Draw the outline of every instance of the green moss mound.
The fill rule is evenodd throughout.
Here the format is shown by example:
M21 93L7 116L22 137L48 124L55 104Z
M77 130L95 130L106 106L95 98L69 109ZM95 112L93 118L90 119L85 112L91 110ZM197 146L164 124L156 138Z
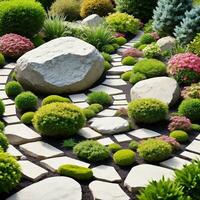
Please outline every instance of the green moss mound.
M180 130L176 130L170 133L170 137L171 137L175 138L178 142L183 143L187 141L188 141L189 138L188 134L184 131Z
M137 63L137 58L135 58L131 56L128 56L122 59L122 64L125 65L133 65Z
M4 114L5 110L5 106L1 98L0 100L0 116L2 116Z
M42 105L46 105L52 103L59 102L63 102L70 103L71 102L70 99L57 95L51 95L43 99L42 104Z
M21 117L21 122L28 125L31 124L32 124L32 120L34 116L35 113L33 112L28 112L24 113Z
M121 145L120 145L116 143L111 143L113 144L108 145L108 149L113 153L114 153L122 149Z
M0 147L4 150L2 151L6 151L8 148L9 143L7 137L3 134L5 133L0 132Z
M11 81L7 83L5 87L5 90L6 94L10 97L15 97L23 91L23 89L20 83L16 81Z

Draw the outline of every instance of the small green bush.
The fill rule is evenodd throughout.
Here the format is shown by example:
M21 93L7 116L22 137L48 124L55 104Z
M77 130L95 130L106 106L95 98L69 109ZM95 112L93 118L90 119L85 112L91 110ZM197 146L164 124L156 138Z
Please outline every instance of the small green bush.
M127 39L123 37L118 37L116 38L115 39L116 43L121 46L125 44L126 42L127 44Z
M90 105L86 108L93 110L96 114L103 110L103 106L101 104L95 103Z
M137 141L133 140L129 143L129 148L132 150L137 150L139 143Z
M200 122L200 99L185 99L187 100L183 100L181 104L179 105L178 109L178 113L184 116L185 116L191 120L191 121L196 122Z
M27 91L29 92L23 92L16 96L15 101L16 107L21 110L26 111L35 109L37 105L38 101L38 97L31 92Z
M122 149L121 145L120 145L116 143L111 143L113 144L108 145L109 152L110 150L113 154L114 153Z
M140 43L143 44L151 44L151 43L156 41L154 37L149 33L145 33L147 34L142 35L140 39Z
M77 143L74 138L70 138L65 140L64 141L62 147L66 148L67 149L73 149L73 148Z
M142 80L145 80L147 77L143 74L139 72L135 72L137 73L132 73L129 80L130 83L133 84L133 85Z
M0 132L0 147L4 150L2 151L6 151L8 148L9 143L7 137L3 134L5 133Z
M11 81L7 83L5 87L5 91L8 96L11 97L15 97L20 94L23 90L23 89L20 83L16 81Z
M34 116L35 113L33 112L28 112L24 113L21 117L21 122L25 124L29 124L27 125L32 124L32 120Z
M166 74L167 69L165 63L162 62L156 59L144 59L136 63L133 69L134 74L135 73L138 72L143 74L148 78L156 77L158 76L162 76Z
M100 49L104 52L110 54L114 52L115 50L115 48L110 44L106 44L108 45L105 45Z
M37 47L45 43L44 39L43 38L43 37L38 34L39 35L35 35L31 40L31 42L35 45L33 46Z
M188 46L189 51L199 56L200 56L200 33L198 33L196 37L192 40Z
M104 71L107 71L112 68L112 66L108 61L104 61Z
M4 130L5 126L4 122L0 121L0 132Z
M135 58L131 56L128 56L122 59L122 64L125 65L133 65L137 63L137 58Z
M96 114L92 109L86 108L82 110L84 111L83 112L85 116L87 119L88 120L96 116Z
M181 143L182 143L186 142L189 138L188 134L184 131L180 130L176 130L170 133L170 137L172 137L176 139L176 141L177 141Z
M103 106L108 106L112 104L113 100L111 96L105 92L101 91L97 91L90 93L87 97L87 101L90 105L91 104L97 103Z
M83 0L82 4L81 5L80 15L84 18L92 14L98 14L100 16L106 16L107 14L112 12L113 10L113 6L110 0Z
M128 72L124 72L121 76L121 78L125 81L129 81L130 77L131 77L132 71L126 71Z
M148 124L155 123L161 121L165 119L168 113L168 106L160 100L151 98L146 98L142 99L138 99L133 101L128 104L128 113L129 117L137 122L139 122Z
M4 114L5 110L5 106L1 98L0 100L0 116L2 116Z
M132 16L127 14L128 13L121 13L117 12L112 14L107 17L106 18L106 22L114 31L124 33L129 33L136 34L140 27L140 21Z
M0 53L0 67L4 65L5 61L5 59L2 53Z
M43 99L42 104L42 106L52 103L58 102L62 102L71 103L70 99L68 98L63 97L58 95L51 95Z
M103 52L101 54L105 60L106 61L111 62L112 61L112 57L107 53Z
M156 58L160 56L162 52L161 51L160 47L156 44L150 44L148 45L143 49L144 55L146 58Z
M77 133L79 129L80 129L84 126L85 122L85 117L82 110L79 107L72 104L67 103L63 102L56 102L58 103L53 103L42 106L39 110L35 112L34 117L32 122L33 122L34 127L42 136L55 137L68 137Z
M162 140L158 139L149 139L142 141L139 145L137 150L138 152L140 157L149 162L160 162L167 159L171 154L172 152L172 146L166 142Z
M113 43L112 45L116 51L120 46L120 45L116 43Z
M91 169L89 168L79 166L75 165L66 164L61 166L58 169L58 173L61 175L70 177L76 180L84 181L87 180L91 180L93 176L93 173Z
M38 33L42 27L45 17L45 11L41 4L32 0L27 1L21 0L13 0L11 1L6 1L0 2L0 31L1 35L8 33L14 33L28 37L31 37Z
M198 124L193 124L192 123L191 128L193 131L197 131L200 132L200 125Z
M90 161L91 162L95 162L102 161L108 158L109 158L109 150L107 148L96 141L88 140L78 143L73 149L73 151L79 158Z
M16 187L19 183L22 176L20 166L17 162L15 158L9 154L7 153L2 153L1 151L0 156L0 164L1 162L0 169L1 178L0 181L0 193L7 192L7 193Z
M132 165L135 161L135 154L132 150L128 149L123 149L118 151L113 155L113 159L116 164L120 166L128 166Z

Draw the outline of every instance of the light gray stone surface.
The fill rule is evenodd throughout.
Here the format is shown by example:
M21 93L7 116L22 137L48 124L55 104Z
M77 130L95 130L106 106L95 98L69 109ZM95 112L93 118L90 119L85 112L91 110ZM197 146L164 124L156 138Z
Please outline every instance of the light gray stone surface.
M110 86L123 86L128 84L123 80L121 79L106 79L102 84Z
M115 88L107 86L101 85L98 86L94 88L90 89L90 91L103 91L109 94L110 95L119 94L123 92L122 90Z
M8 200L81 200L82 198L82 193L80 184L73 179L68 177L64 177L59 176L55 177L47 178L43 180L33 184L21 190L7 199Z
M101 134L88 127L83 127L85 128L80 129L78 132L79 135L87 139L94 139L98 138L102 136Z
M120 66L118 67L114 67L108 70L109 73L114 74L122 74L124 72L132 70L133 66Z
M189 150L194 152L200 154L200 141L196 140L193 140L186 148L186 150Z
M75 105L79 107L84 109L85 108L86 108L90 105L86 102L78 102L73 104L75 104Z
M101 144L106 146L110 144L113 144L114 142L111 138L107 137L106 138L98 139L97 142L99 142Z
M184 157L186 157L193 160L200 160L200 155L198 154L187 151L183 151L180 155Z
M16 116L5 116L7 117L3 117L3 120L7 123L9 124L16 123L20 122L20 119Z
M90 15L87 17L83 19L81 23L84 25L91 26L89 27L94 27L102 25L104 21L104 19L97 14L93 14L91 15Z
M80 93L82 94L77 94L69 95L69 96L73 103L74 102L82 102L86 101L87 97L84 93Z
M156 78L152 78L141 81L135 84L132 88L130 93L131 97L131 100L139 99L144 98L155 98L160 100L170 105L172 105L175 103L176 103L180 96L180 89L178 84L175 79L174 79L167 77L154 77Z
M92 86L101 76L104 70L103 62L103 58L97 49L93 46L77 38L71 37L61 37L56 39L55 39L48 42L26 53L21 57L17 61L17 65L16 69L18 81L28 88L32 90L37 90L37 92L41 92L45 93L54 94L77 92L88 88Z
M165 37L161 38L156 42L161 49L161 51L164 51L171 50L175 47L176 43L176 39L170 36Z
M140 139L144 139L153 137L157 137L161 135L161 134L158 133L154 131L148 129L142 128L140 129L134 130L127 133L129 134Z
M114 135L115 139L119 142L123 142L132 140L130 137L125 134L121 134L117 135Z
M16 115L16 109L15 105L9 105L5 107L5 111L3 115L3 116L7 116Z
M117 110L106 109L98 113L98 116L110 117L115 115L116 111Z
M14 156L18 159L22 157L24 155L12 145L9 145L7 151L9 153Z

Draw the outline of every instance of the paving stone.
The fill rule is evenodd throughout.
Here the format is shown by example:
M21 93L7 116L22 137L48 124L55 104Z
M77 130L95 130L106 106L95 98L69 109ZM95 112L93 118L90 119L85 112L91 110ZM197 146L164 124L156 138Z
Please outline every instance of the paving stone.
M122 90L111 87L106 86L102 85L100 85L94 88L90 89L90 91L103 91L109 94L110 95L119 94L123 92Z
M97 179L103 180L111 182L114 182L121 181L121 178L117 172L114 167L105 165L100 165L96 167L95 167L92 169L94 177Z
M0 99L8 99L9 98L6 93L5 91L0 91ZM0 78L1 80L1 76Z
M127 105L128 104L127 100L115 100L113 103L113 105Z
M111 138L107 137L106 138L98 139L97 141L101 144L106 146L107 145L115 143L114 142Z
M126 98L126 94L123 94L119 95L115 95L111 96L115 99L113 100L125 100Z
M43 177L48 174L48 171L37 165L27 160L21 160L23 161L18 161L18 162L21 167L23 176L29 180L33 181L37 181Z
M41 165L42 165L53 172L55 172L61 165L68 164L76 165L84 167L87 167L87 169L90 165L91 164L75 159L65 156L61 156L63 157L59 157L51 158L40 161Z
M157 137L161 135L161 134L158 133L154 131L148 129L142 128L140 129L134 130L130 132L127 133L129 134L140 139L144 139L153 137Z
M3 117L3 119L6 123L10 124L14 123L18 123L21 122L19 118L16 116L6 116L8 117Z
M41 139L41 136L37 133L25 125L23 124L14 124L6 126L4 132L8 139L11 144L17 145L29 142L36 141Z
M83 109L88 107L90 105L86 102L77 102L79 103L75 103L75 105L81 107L79 108L83 108Z
M74 102L81 102L86 101L87 97L84 93L80 94L69 95L69 98Z
M114 58L122 58L122 56L118 54L112 54L111 57Z
M10 69L14 69L16 67L16 63L10 63L4 66L4 70L5 68Z
M127 176L124 182L124 186L128 188L128 190L132 192L135 188L138 188L145 187L151 180L158 181L164 176L165 179L173 179L174 175L174 171L173 170L162 167L149 164L142 164L133 167Z
M116 109L116 110L124 108L125 109L127 109L127 105L115 105L108 107L111 109Z
M112 134L124 132L129 130L129 125L128 121L120 117L101 117L103 118L99 118L95 120L90 124L90 127L99 132L103 134Z
M123 142L132 140L130 137L125 134L121 134L117 135L114 135L115 139L119 142Z
M7 106L8 105L12 105L16 103L12 100L10 99L4 99L3 101L4 105L6 105Z
M110 86L123 86L128 84L123 80L121 79L106 79L102 84Z
M200 155L200 141L196 140L194 140L190 143L191 144L187 146L186 149L190 151L192 151L196 153L199 153Z
M102 116L109 117L114 116L116 112L116 110L106 109L98 113L98 116Z
M9 105L5 107L5 111L3 115L4 116L16 115L16 109L15 105Z
M0 69L0 73L1 77L3 74L4 76L7 75L7 76L11 73L12 69Z
M195 138L198 140L200 140L200 134Z
M123 57L116 57L118 58L113 58L112 61L115 62L121 62L122 58Z
M101 134L88 127L83 127L85 128L80 129L78 133L79 135L87 139L94 139L98 138L102 136Z
M184 159L178 157L175 157L171 158L167 160L160 163L161 166L167 167L173 169L181 169L185 166L184 165L190 164L190 162Z
M14 156L18 159L19 159L24 155L12 145L8 145L10 146L8 147L7 152Z
M121 62L111 62L111 63L114 67L119 66L123 65L122 64Z
M198 155L198 154L187 151L182 152L180 155L191 159L194 160L198 160L196 159L200 160L200 155Z
M7 82L8 76L0 76L0 82L1 84L5 84Z
M132 70L133 66L122 66L118 67L114 67L108 70L108 72L110 72L112 74L122 74L124 72Z
M60 156L64 154L64 152L52 146L47 143L40 141L36 141L38 142L25 143L27 144L20 145L20 149L27 155L34 157L38 159L43 159L58 156Z
M121 188L118 184L114 183L110 183L102 181L94 181L89 184L89 188L93 196L93 199L96 200L128 200L130 199L127 195Z
M4 90L5 88L5 84L1 84L3 85L0 85L0 90Z
M119 79L120 77L120 75L106 75L106 78L109 79Z
M81 200L82 198L82 193L80 184L72 178L60 176L55 176L57 177L50 177L26 187L13 195L6 200Z

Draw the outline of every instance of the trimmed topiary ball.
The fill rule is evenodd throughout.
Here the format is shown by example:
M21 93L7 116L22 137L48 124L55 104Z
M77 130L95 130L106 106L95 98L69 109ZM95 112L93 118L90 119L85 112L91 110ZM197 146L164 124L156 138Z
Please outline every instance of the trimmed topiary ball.
M111 69L112 65L107 61L104 61L104 71L109 71L107 70Z
M179 105L178 110L179 114L180 114L187 117L188 118L192 121L195 122L200 122L200 99L185 99L187 100L183 100L181 104Z
M8 96L11 97L15 97L20 94L23 90L23 89L20 83L16 81L11 81L7 83L5 87L5 91Z
M34 116L35 113L33 112L28 112L24 113L21 117L21 122L23 122L25 124L32 124L32 120Z
M62 102L71 103L70 99L68 98L63 97L58 95L51 95L43 99L42 104L42 106L45 105L52 103L58 102Z
M133 101L129 103L128 108L128 113L129 117L137 122L139 122L149 124L158 122L163 120L167 118L166 117L168 113L168 106L160 100L151 98L146 98L142 99L138 99Z
M132 150L137 150L139 143L137 141L133 140L129 143L129 148Z
M85 116L87 119L87 120L92 118L96 116L96 114L92 109L86 108L82 110L84 111L83 112Z
M79 143L73 148L73 151L79 158L90 161L91 162L97 162L102 161L108 158L109 158L109 150L107 148L96 141L91 140L87 140Z
M110 0L83 0L82 4L81 5L80 15L84 18L92 14L98 14L100 16L105 16L109 14L107 13L111 13L113 10L113 6Z
M84 181L89 180L91 180L93 177L93 173L91 169L89 168L78 166L77 165L65 164L66 165L61 165L58 169L58 173L61 175L70 177L76 180Z
M106 45L104 45L101 50L106 53L110 54L114 52L115 50L115 48L110 44Z
M0 172L1 176L0 183L0 193L7 192L7 193L13 189L18 185L20 181L22 176L20 166L17 162L17 161L14 157L7 153L2 153L1 151L0 156Z
M112 60L112 56L111 58L110 54L103 52L101 54L105 60L106 61L111 62Z
M5 61L4 55L1 53L0 54L0 67L4 65Z
M129 81L130 77L131 77L132 71L126 71L128 72L124 72L121 76L121 80L122 79L125 81Z
M113 100L111 96L105 92L101 91L97 91L90 93L87 97L87 101L90 105L91 104L97 103L103 106L108 106L112 104L113 102Z
M118 151L113 155L113 159L115 163L116 164L120 166L128 166L132 165L135 161L135 154L132 150L128 149L123 149Z
M145 33L147 34L142 35L140 39L140 43L143 44L151 44L151 43L156 41L154 37L149 33Z
M116 143L111 143L113 144L108 145L109 152L110 150L113 154L114 153L122 149L121 145L120 145Z
M15 99L15 103L17 108L24 111L32 110L36 108L38 103L38 97L31 92L27 91L29 92L22 92L21 94L17 95L17 97Z
M127 39L123 37L118 37L116 38L115 39L116 43L121 46L125 44L126 42L127 44Z
M139 145L137 150L138 152L140 157L149 162L160 162L167 159L171 154L172 152L172 146L166 142L162 140L158 139L149 139L142 141Z
M6 1L0 2L0 31L1 35L8 33L14 33L28 37L32 37L33 36L41 30L45 17L46 14L44 9L41 5L41 4L32 0L27 1L21 0L13 0L11 1Z
M2 151L6 151L8 149L9 143L7 137L3 134L5 133L0 132L0 147L4 150Z
M139 72L135 72L137 73L131 73L131 75L129 81L130 83L134 85L135 84L140 81L145 80L147 77L143 74Z
M122 64L125 65L133 65L137 63L137 58L131 57L132 56L128 56L122 59Z
M0 116L2 116L4 114L5 110L5 106L1 98L0 100Z
M5 126L4 122L0 121L0 132L4 130Z
M87 107L89 109L93 110L96 114L103 110L103 106L100 104L94 103L96 104L92 104Z
M34 128L43 136L52 137L68 137L77 133L79 129L80 129L84 126L85 122L85 117L82 110L79 107L72 104L61 102L57 102L59 103L53 103L45 105L40 108L35 112L33 120L32 120Z
M185 143L184 142L188 141L189 137L188 134L184 131L180 130L176 130L170 133L170 137L177 139L175 140L181 143Z

